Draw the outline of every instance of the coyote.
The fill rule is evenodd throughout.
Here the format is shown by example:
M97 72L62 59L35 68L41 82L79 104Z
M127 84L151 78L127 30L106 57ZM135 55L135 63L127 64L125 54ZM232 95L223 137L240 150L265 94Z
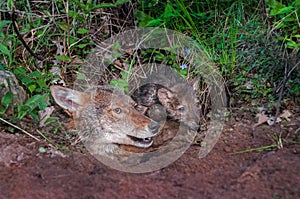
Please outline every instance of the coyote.
M199 127L200 108L199 99L196 95L196 93L198 86L198 81L195 81L193 85L193 89L189 86L183 83L180 83L171 87L170 89L163 86L159 84L153 83L149 83L145 84L137 89L132 95L133 99L137 102L138 106L137 107L148 115L155 120L159 120L164 117L157 117L156 114L163 114L164 111L158 110L152 107L158 104L162 105L166 112L168 117L175 120L182 122L192 129L196 131ZM156 117L151 117L153 115Z
M70 111L73 115L76 126L79 130L81 139L87 142L95 145L91 147L96 147L97 153L102 155L114 153L117 149L119 145L129 145L142 148L147 148L151 146L153 142L153 138L157 133L160 126L159 124L137 111L134 107L136 103L128 96L116 89L109 86L100 86L89 89L84 92L82 92L59 86L51 86L51 93L56 103L64 109Z

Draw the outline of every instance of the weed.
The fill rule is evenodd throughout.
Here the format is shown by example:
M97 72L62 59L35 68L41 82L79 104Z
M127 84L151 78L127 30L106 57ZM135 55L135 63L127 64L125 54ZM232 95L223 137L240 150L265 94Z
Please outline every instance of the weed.
M261 152L266 150L268 151L272 151L278 149L277 147L278 146L274 144L272 145L265 146L254 148L248 149L236 152L231 153L229 153L233 155L246 153L255 152Z
M290 49L299 51L300 46L299 39L300 41L300 36L299 32L300 28L300 23L299 19L300 11L300 5L299 1L296 0L291 2L287 5L275 0L266 0L268 6L267 9L271 18L275 19L273 29L280 30L281 34L278 38L279 41L283 41L285 43L286 47Z
M121 77L120 79L113 79L110 81L110 85L111 85L118 88L126 93L128 93L128 82L129 72L125 71L121 71L120 73Z
M188 2L181 0L172 0L167 2L150 1L144 2L138 5L138 10L135 15L140 26L164 26L168 28L177 30L191 36L200 43L205 50L217 64L222 72L227 81L228 86L233 95L242 96L247 101L255 99L262 99L275 100L279 95L274 86L283 76L285 58L278 42L282 40L286 42L286 48L298 49L299 15L299 4L297 0L285 5L274 0L267 1L267 7L264 11L264 2L250 1L223 1L217 2L208 0L201 2ZM280 37L268 34L269 28L266 22L264 12L270 12L270 17L275 18L274 27L271 32L279 31L287 34ZM299 93L299 87L295 85L299 82L299 77L293 77L289 82L289 91L296 94ZM162 6L165 9L155 9Z

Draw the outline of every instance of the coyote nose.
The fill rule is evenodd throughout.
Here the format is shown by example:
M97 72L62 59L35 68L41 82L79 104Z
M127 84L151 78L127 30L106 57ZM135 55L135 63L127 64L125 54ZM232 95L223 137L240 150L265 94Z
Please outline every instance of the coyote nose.
M153 133L155 133L153 134L157 133L158 130L160 126L159 123L158 123L154 121L152 121L148 126L149 130Z

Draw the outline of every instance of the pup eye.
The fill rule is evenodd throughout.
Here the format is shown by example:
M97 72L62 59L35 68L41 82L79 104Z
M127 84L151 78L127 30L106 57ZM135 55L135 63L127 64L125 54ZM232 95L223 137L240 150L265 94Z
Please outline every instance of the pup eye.
M114 111L114 112L118 114L119 114L123 111L119 108L116 108L112 110Z
M196 107L200 107L200 102L197 102L195 103Z
M179 107L178 110L180 112L184 112L185 111L185 107L181 106L183 107Z

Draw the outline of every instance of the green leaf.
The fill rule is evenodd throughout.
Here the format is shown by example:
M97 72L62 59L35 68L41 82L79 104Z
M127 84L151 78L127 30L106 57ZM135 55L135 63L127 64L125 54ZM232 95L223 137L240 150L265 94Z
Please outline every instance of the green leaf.
M114 53L113 52L112 57L116 59L121 57L123 55L120 53Z
M9 104L13 102L13 96L12 92L7 92L6 94L2 96L1 101L1 105L5 106L3 108L2 110L2 106L0 112L2 114L3 114L5 113L9 106Z
M59 121L59 118L57 117L50 117L46 119L45 124L49 124L56 121Z
M77 79L87 79L85 74L81 73L78 73L77 75Z
M186 69L181 70L179 71L181 75L185 76L184 77L188 74L188 70Z
M113 61L112 61L109 59L108 58L104 58L104 62L107 64L114 64Z
M8 10L12 10L12 9L14 5L14 1L12 0L7 0L7 6Z
M19 67L13 70L15 71L13 72L15 75L19 75L26 76L26 69L21 67Z
M0 21L0 37L4 38L5 36L3 32L2 31L3 27L7 24L11 23L11 21L7 20L4 20Z
M67 23L61 22L59 22L57 23L60 28L65 31L67 31L69 26Z
M42 76L41 72L37 71L34 71L32 72L27 76L32 77L41 78Z
M162 24L162 20L158 19L155 19L150 21L145 25L148 27L156 27L161 25Z
M44 108L48 106L47 105L46 100L48 95L46 94L42 95L35 95L28 99L25 103L25 104L18 107L18 118L21 119L26 116L26 115L31 113L34 109L38 108L40 110L46 109Z
M8 56L9 60L9 64L7 65L11 65L13 60L12 59L12 55L9 49L4 45L0 43L0 52L1 52L6 55Z
M166 5L163 15L164 15L164 21L166 22L170 20L170 18L174 16L173 12L173 8L172 5L168 4L167 3L167 7Z
M36 85L34 84L29 86L28 85L28 89L31 93L36 89Z
M89 30L83 28L79 28L77 31L78 34L85 34L89 32Z
M114 3L102 3L92 7L87 10L91 11L96 9L107 8L115 8L120 5L126 3L130 1L131 0L117 0L117 2L113 4Z
M299 44L298 44L294 41L291 40L287 41L287 47L291 49L299 49Z
M73 11L69 10L69 13L68 13L71 18L79 20L81 22L86 23L85 16L86 15L81 14L77 11Z
M11 56L11 53L6 46L0 43L0 52L1 52L6 55Z
M127 80L129 75L129 72L123 71L120 72L120 73L122 77L123 80Z
M77 47L81 49L86 47L88 44L79 44Z
M1 21L0 22L0 30L2 30L2 29L6 24L10 24L12 22L8 20L3 20Z
M39 153L45 153L46 151L47 150L43 147L41 147L38 149Z
M31 78L27 77L23 77L21 80L23 84L25 84L26 86L30 86L29 85L34 83L34 82Z
M272 10L272 13L271 11L270 16L274 16L284 14L288 14L292 12L293 8L294 7L288 6L290 7L284 7L278 10L279 11Z
M116 8L117 6L113 4L109 3L101 3L103 4L99 4L95 6L93 6L90 10L90 11L103 8Z
M134 13L134 17L138 20L136 21L139 21L139 26L141 27L145 27L149 22L150 21L154 19L149 15L148 15L141 11L137 11Z
M115 79L111 80L109 84L112 86L116 87L121 90L127 93L128 91L128 82L126 80L120 79L118 80Z
M120 43L119 42L115 42L113 45L113 51L116 51L120 49L121 47Z
M63 55L57 55L54 57L58 60L63 61L71 61L71 58L67 56Z
M293 37L300 39L300 35L296 34L298 35L294 35Z
M125 3L130 2L130 0L116 0L118 1L114 4L117 6Z

